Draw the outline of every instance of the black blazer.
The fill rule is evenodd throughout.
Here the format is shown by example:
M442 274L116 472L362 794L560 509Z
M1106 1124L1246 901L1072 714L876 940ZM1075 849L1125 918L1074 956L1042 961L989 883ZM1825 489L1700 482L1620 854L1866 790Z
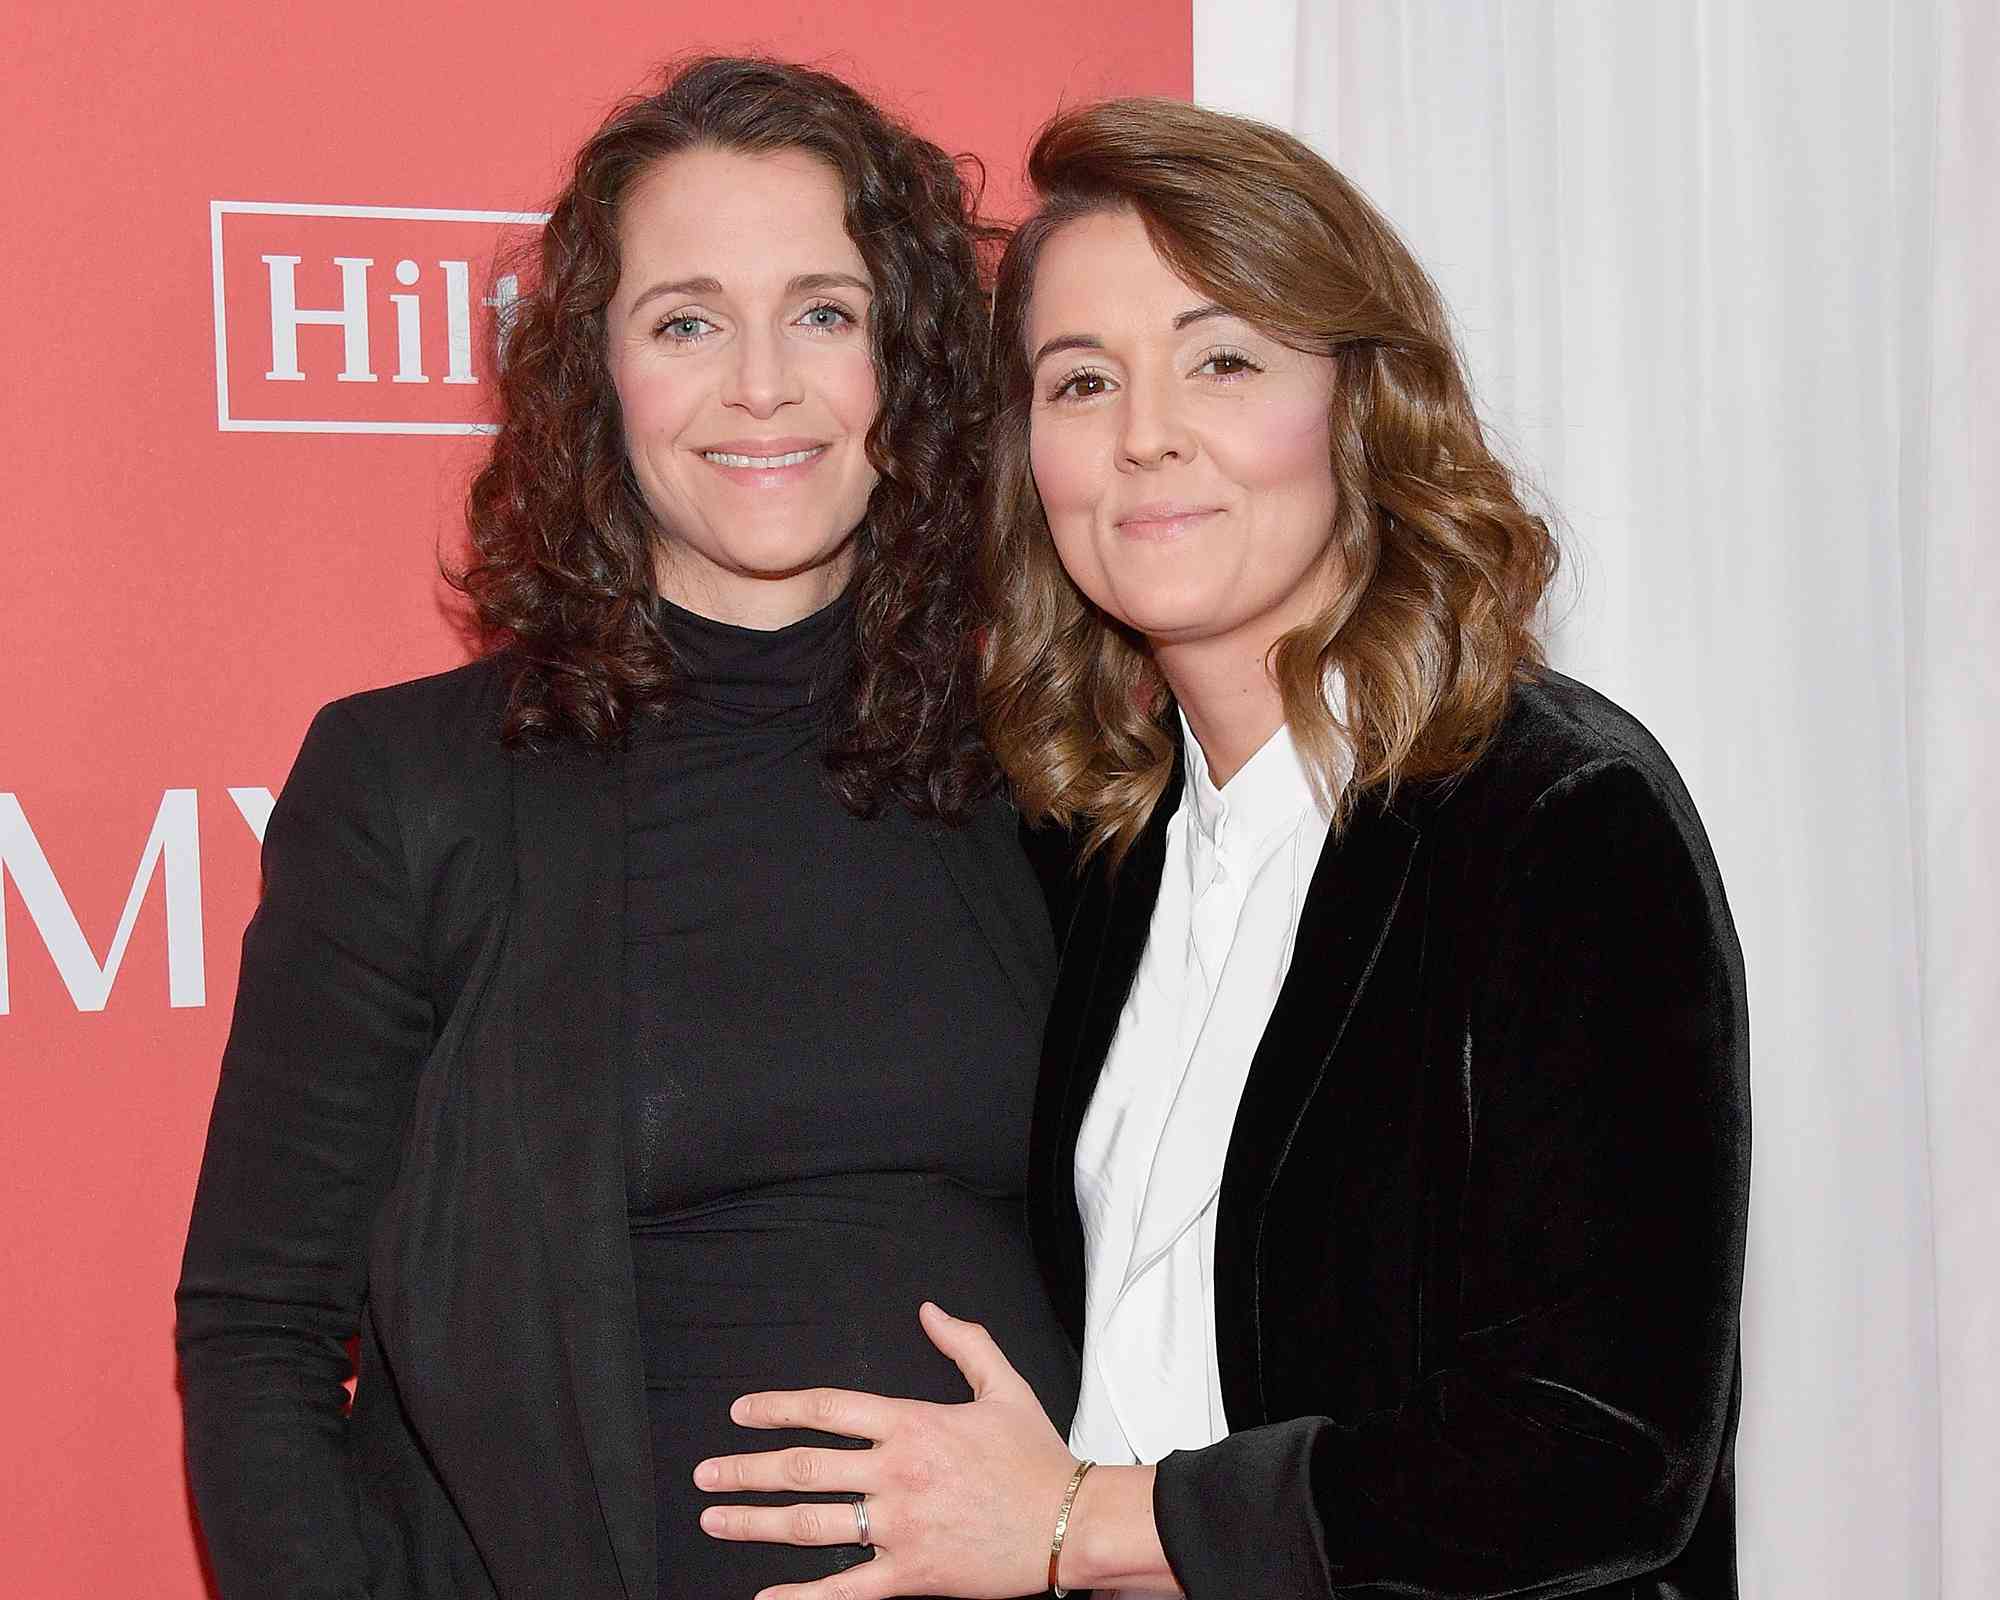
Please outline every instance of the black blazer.
M241 979L176 1301L191 1483L225 1600L652 1600L656 1590L653 1486L626 1212L618 1077L626 824L617 755L569 751L515 758L496 739L508 683L503 659L334 703L315 719L266 832L263 898L245 936ZM936 844L1024 1008L1039 1021L1054 974L1048 923L1006 805L995 799L966 828L935 828ZM350 1416L341 1390L357 1336L360 1376Z
M1673 766L1642 726L1590 689L1549 672L1520 690L1493 746L1454 784L1404 787L1389 805L1370 799L1324 851L1305 901L1291 966L1248 1076L1229 1144L1218 1208L1214 1293L1227 1439L1160 1463L1154 1505L1169 1562L1193 1600L1329 1595L1735 1597L1733 1460L1749 1147L1746 1007L1740 951L1706 836ZM1135 975L1157 897L1178 777L1117 875L1096 866L1082 882L1063 950L1036 1114L1030 1202L1037 1244L1072 1337L1082 1336L1083 1247L1072 1177L1078 1130Z

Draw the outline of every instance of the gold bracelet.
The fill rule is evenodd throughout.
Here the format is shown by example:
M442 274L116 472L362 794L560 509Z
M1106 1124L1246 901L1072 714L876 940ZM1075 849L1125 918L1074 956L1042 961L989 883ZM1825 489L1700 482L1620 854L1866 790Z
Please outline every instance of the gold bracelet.
M1048 1588L1060 1600L1070 1593L1060 1585L1058 1575L1058 1565L1073 1507L1083 1480L1096 1463L1088 1460L1080 1460L1066 1487L1055 1524L1048 1565Z

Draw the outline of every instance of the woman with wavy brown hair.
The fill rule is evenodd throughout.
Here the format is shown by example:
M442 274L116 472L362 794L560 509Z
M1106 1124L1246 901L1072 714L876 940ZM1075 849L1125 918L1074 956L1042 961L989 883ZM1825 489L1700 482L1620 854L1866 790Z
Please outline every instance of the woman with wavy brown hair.
M987 333L972 196L949 158L831 76L769 61L705 59L616 110L576 157L506 346L503 423L470 498L472 558L458 580L495 648L462 670L340 701L317 717L275 811L178 1294L191 1480L222 1595L626 1600L747 1593L866 1561L866 1510L836 1494L846 1550L726 1547L702 1536L693 1463L733 1442L732 1397L798 1375L951 1399L958 1374L909 1321L940 1282L1003 1332L1053 1415L1074 1402L1074 1356L1035 1270L1022 1208L1035 1060L1055 966L1046 913L976 724L973 572Z
M732 1493L807 1482L867 1494L876 1564L764 1600L865 1600L917 1590L979 1597L1078 1587L1212 1597L1372 1594L1734 1597L1733 1448L1748 1159L1747 1032L1740 952L1704 830L1667 756L1629 714L1542 664L1534 623L1557 551L1483 438L1436 290L1360 193L1293 137L1169 101L1122 101L1063 114L1041 133L1030 166L1042 202L1003 260L994 319L999 408L988 497L986 726L1027 816L1067 828L1080 858L1037 1100L1030 1199L1040 1255L1085 1365L1074 1426L1065 1442L989 1331L926 1307L926 1329L961 1364L975 1399L955 1407L828 1391L757 1393L738 1412L759 1427L815 1421L875 1445L859 1457L796 1448L703 1462L720 1538L799 1538L794 1512L735 1506Z

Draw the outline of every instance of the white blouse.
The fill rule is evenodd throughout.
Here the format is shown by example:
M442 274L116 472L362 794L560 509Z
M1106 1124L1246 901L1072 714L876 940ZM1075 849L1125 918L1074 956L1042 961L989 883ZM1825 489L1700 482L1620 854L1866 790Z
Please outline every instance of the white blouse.
M1070 1443L1078 1456L1109 1463L1150 1463L1175 1450L1212 1444L1228 1433L1217 1366L1213 1274L1217 1199L1227 1146L1247 1073L1291 961L1301 907L1329 830L1287 727L1283 727L1220 789L1213 784L1202 751L1182 719L1188 781L1167 832L1165 868L1142 961L1079 1136L1073 1169L1086 1246L1086 1308L1081 1390Z

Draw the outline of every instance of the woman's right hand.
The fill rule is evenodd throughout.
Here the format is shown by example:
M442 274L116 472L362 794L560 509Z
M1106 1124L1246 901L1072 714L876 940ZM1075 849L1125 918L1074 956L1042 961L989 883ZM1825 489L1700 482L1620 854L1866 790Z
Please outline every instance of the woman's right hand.
M1044 1592L1055 1517L1077 1464L1036 1398L985 1329L925 1303L919 1318L931 1341L961 1369L973 1393L967 1404L942 1405L832 1389L757 1393L734 1404L732 1418L747 1428L810 1428L870 1440L870 1451L804 1448L710 1459L695 1469L695 1483L708 1492L845 1492L864 1497L875 1560L816 1582L761 1591L756 1600L880 1600L899 1595L942 1595L989 1600ZM1171 1587L1149 1508L1151 1468L1101 1469L1131 1478L1078 1498L1061 1572L1065 1589L1119 1580L1126 1586ZM840 1506L803 1504L786 1507L717 1506L703 1513L703 1528L717 1538L813 1545L853 1543L857 1529ZM1112 1572L1087 1571L1114 1557L1127 1563ZM1100 1524L1085 1537L1086 1520Z

